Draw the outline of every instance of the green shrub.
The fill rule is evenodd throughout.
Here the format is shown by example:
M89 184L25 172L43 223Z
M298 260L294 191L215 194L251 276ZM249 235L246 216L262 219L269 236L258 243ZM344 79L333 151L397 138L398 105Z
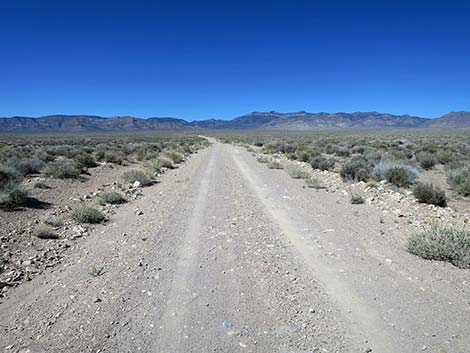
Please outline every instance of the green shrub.
M44 170L43 173L47 176L59 179L75 179L79 177L82 172L82 170L78 164L75 161L62 159L56 161L50 162Z
M120 165L124 162L125 157L123 153L115 151L107 151L105 152L104 153L103 158L105 162Z
M351 204L364 204L365 202L364 198L362 196L358 195L352 195L351 198Z
M164 156L170 159L173 163L178 164L183 162L184 160L184 155L174 150L169 150L164 153Z
M322 189L323 187L322 183L321 182L317 177L310 175L309 177L305 179L305 184L306 182L307 187L317 189Z
M413 193L417 200L423 203L430 204L438 206L445 207L447 203L445 192L437 187L436 187L431 184L421 183L417 183L413 189Z
M34 236L35 236L42 239L58 239L59 237L55 232L53 228L47 225L43 224L35 228L33 232Z
M413 184L419 175L418 171L413 167L409 165L396 162L385 162L377 164L374 169L373 174L374 178L379 181L385 180L397 186L404 187L411 186L409 185Z
M29 194L17 180L11 180L1 183L0 188L0 208L7 210L12 210L24 205L28 198Z
M431 226L421 231L413 233L410 238L407 245L407 250L411 253L426 259L445 261L449 262L460 268L470 268L470 231L465 227L449 224L433 223Z
M450 165L446 171L448 181L452 188L458 193L464 196L470 196L470 162L466 162L465 164Z
M297 179L307 179L310 175L308 171L300 165L295 162L287 162L284 164L284 168L292 178Z
M98 197L98 202L103 205L106 204L121 204L127 202L126 198L121 193L113 191L109 192L104 192L99 194Z
M339 174L346 180L353 181L366 181L370 178L370 174L371 168L369 164L365 159L361 158L353 158L343 164Z
M94 158L91 154L84 152L77 154L74 158L74 159L81 168L92 168L97 166L97 164Z
M432 169L436 164L436 160L434 156L429 153L423 152L416 154L416 158L422 168L426 170Z
M142 185L140 186L147 186L152 184L152 180L143 171L139 170L129 170L123 174L123 177L124 181L131 184L137 181Z
M37 174L41 172L47 164L41 160L36 158L32 158L20 159L15 158L7 161L7 166L17 171L19 175L24 176L28 175Z
M309 162L313 169L326 170L331 170L334 166L336 162L334 158L328 158L321 156L317 156L312 158Z
M259 163L269 163L271 161L271 157L267 156L268 155L264 155L260 154L262 155L258 155L257 158L256 158Z
M267 163L268 168L273 169L283 169L283 166L281 162L273 158Z
M50 188L46 183L42 182L37 182L34 184L34 188L41 189L50 189Z
M77 222L80 223L84 223L95 224L102 223L106 219L103 213L100 211L94 208L90 207L82 207L73 211L72 215L72 219Z

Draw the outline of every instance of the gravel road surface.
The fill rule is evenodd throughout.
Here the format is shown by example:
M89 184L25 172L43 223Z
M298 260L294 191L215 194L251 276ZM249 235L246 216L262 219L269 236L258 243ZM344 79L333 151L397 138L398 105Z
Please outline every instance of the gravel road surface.
M425 261L406 253L402 245L407 222L384 215L372 206L351 204L345 195L305 188L303 181L291 179L283 170L270 170L242 148L217 143L192 157L185 165L164 175L161 183L146 189L142 198L122 206L106 225L99 226L73 248L65 263L48 271L19 287L0 306L0 348L7 352L264 352L299 353L303 352L456 353L470 352L470 272L445 264ZM143 215L137 215L135 209L143 210Z

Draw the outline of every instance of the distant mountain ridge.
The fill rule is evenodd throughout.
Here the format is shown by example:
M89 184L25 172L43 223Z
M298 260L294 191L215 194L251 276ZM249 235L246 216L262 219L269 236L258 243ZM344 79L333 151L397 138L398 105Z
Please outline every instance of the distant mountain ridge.
M291 113L273 112L254 112L229 120L214 119L189 122L183 119L164 117L139 118L130 116L106 117L87 115L50 115L36 118L28 117L20 117L0 118L0 132L6 133L25 132L78 132L125 131L196 130L200 129L223 130L231 129L236 130L261 129L270 130L309 131L324 129L362 129L385 128L470 128L470 112L452 112L435 119L431 119L407 115L396 115L376 112L334 113L310 113L302 111Z

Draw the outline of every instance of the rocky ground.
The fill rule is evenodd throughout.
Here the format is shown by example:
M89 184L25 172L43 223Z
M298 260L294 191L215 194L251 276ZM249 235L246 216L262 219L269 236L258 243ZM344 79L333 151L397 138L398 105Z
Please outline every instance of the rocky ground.
M414 352L423 351L439 353L468 352L470 342L468 332L470 272L444 263L423 260L406 252L403 245L407 235L419 223L438 216L464 221L467 216L450 209L438 210L412 202L411 196L381 184L373 187L364 184L346 185L333 173L316 172L327 189L308 189L303 180L293 179L284 171L268 169L242 147L216 144L194 156L180 168L164 174L160 183L141 190L141 197L112 211L106 225L95 226L73 241L60 265L44 269L41 274L20 286L10 289L0 306L0 343L5 352L231 352ZM361 192L367 200L366 204L352 206L349 195Z

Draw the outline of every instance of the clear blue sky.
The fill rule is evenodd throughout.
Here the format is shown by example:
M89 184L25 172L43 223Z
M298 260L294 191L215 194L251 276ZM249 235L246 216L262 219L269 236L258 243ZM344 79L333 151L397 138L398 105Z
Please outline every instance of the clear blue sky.
M230 118L251 111L368 111L403 113L432 117L456 110L470 110L470 1L294 1L246 1L242 0L192 1L4 0L0 4L0 116L35 116L58 113L75 114L154 116L175 116L190 120L206 118Z

